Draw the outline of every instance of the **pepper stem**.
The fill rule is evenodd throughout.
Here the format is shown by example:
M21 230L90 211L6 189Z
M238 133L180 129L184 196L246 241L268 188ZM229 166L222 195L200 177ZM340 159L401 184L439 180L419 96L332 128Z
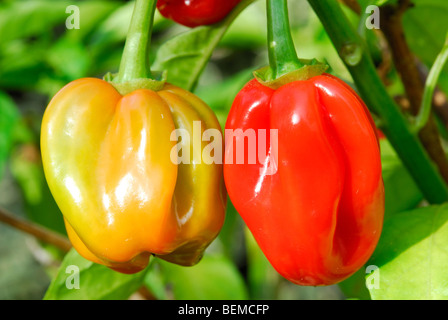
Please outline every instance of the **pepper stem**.
M268 44L269 62L272 73L272 78L275 79L285 74L303 67L304 65L298 58L295 49L291 34L289 22L287 0L267 0Z
M154 78L151 72L149 60L149 54L152 30L156 5L156 0L136 0L132 17L120 65L119 72L112 82L119 83L123 83L132 81L138 79L152 79Z

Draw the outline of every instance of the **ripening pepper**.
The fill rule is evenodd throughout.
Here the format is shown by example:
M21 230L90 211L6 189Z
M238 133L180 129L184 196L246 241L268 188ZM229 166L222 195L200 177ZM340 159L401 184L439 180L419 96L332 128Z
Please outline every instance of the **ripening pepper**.
M199 261L205 249L217 235L224 221L226 197L222 174L222 164L199 161L192 154L190 163L175 163L169 155L179 146L190 148L187 140L179 142L172 139L172 131L179 128L191 133L193 121L200 121L202 130L213 128L220 130L220 126L211 109L193 94L167 83L161 90L138 89L122 96L110 83L100 79L84 78L72 82L59 91L47 106L42 123L41 144L43 162L46 178L53 195L63 214L68 235L75 249L85 258L124 273L135 273L146 267L151 254L180 265L193 265Z
M225 182L230 199L252 233L259 246L275 269L288 280L299 285L332 285L347 278L363 266L374 251L381 233L384 211L384 194L379 147L374 124L363 102L351 88L339 79L324 73L305 80L288 82L277 88L269 88L253 78L236 96L226 123L226 130L254 130L265 129L268 134L266 140L265 160L250 164L246 154L244 163L233 162L235 148L230 146L239 139L247 139L248 135L234 135L226 141L224 172ZM269 136L272 129L276 130L277 141ZM245 152L251 149L245 143ZM256 153L261 152L257 143ZM276 170L265 170L269 167Z
M217 23L226 17L230 12L241 0L162 0L157 0L157 7L160 13L165 17L187 27L193 27Z

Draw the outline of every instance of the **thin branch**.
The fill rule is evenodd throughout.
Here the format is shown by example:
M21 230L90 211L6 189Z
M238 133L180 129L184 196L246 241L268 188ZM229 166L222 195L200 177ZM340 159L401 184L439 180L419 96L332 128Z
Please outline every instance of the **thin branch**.
M148 300L158 300L152 292L144 285L138 289L137 293L143 298L141 299Z
M71 244L67 238L55 232L36 224L24 219L18 217L10 213L5 210L0 208L0 221L8 225L31 235L38 239L46 243L51 244L55 246L65 252L67 252L72 248Z
M388 42L391 51L394 64L401 79L410 104L410 111L414 116L419 112L423 96L424 84L420 76L417 64L416 59L409 47L405 37L402 21L402 16L413 4L408 0L399 0L396 5L386 5L381 8L381 28ZM438 129L433 117L431 115L423 129L419 132L418 136L429 155L436 165L445 181L448 182L448 160L441 144Z
M362 97L372 112L378 116L381 123L381 128L387 137L428 201L433 204L446 202L448 198L448 187L444 179L424 148L420 140L410 129L410 124L405 118L399 107L388 93L380 78L365 44L342 10L338 2L333 0L307 0L319 18L336 49L351 75ZM347 61L347 45L351 48L351 52L360 53L360 60L352 61Z
M389 81L387 77L392 65L392 59L391 52L383 33L379 30L375 29L370 30L374 32L377 38L381 53L382 57L380 64L376 66L377 71L381 79L385 85L389 85ZM363 19L362 10L361 6L357 0L338 0L343 4ZM359 25L365 26L365 21L360 21Z
M59 234L41 226L24 219L18 217L1 208L0 209L0 221L12 227L22 231L33 236L37 239L49 244L53 245L63 251L68 252L72 247L70 241L65 237ZM147 287L143 285L136 293L140 299L149 300L156 300L157 298L149 291Z

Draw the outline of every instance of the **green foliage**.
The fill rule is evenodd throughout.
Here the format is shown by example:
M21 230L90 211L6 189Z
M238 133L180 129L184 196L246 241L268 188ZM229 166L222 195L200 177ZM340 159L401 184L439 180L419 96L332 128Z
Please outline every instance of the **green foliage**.
M183 267L161 260L156 261L154 268L159 268L159 280L161 276L165 289L165 293L162 297L180 300L241 300L248 299L248 293L242 276L232 261L222 255L210 254L205 254L201 261L197 265L190 267ZM149 277L146 282L149 288L152 288L154 278Z
M93 263L81 257L75 250L71 250L65 257L45 296L45 300L108 300L127 299L144 284L160 299L219 300L242 300L248 298L247 290L241 275L232 262L224 256L216 255L205 255L200 263L192 267L182 267L154 258L147 269L136 274L130 275L121 274L101 265ZM79 283L79 288L75 287Z
M275 299L279 289L280 283L282 280L278 273L273 268L258 246L254 238L248 229L246 227L245 229L248 265L248 280L250 292L253 299L259 299L264 300Z
M384 182L386 193L386 217L380 243L367 265L379 266L380 289L366 288L366 268L360 269L355 275L336 286L325 288L304 288L287 283L270 265L230 202L223 230L198 265L187 269L154 258L146 270L134 275L124 275L88 261L72 250L65 256L45 295L45 299L127 299L143 285L157 299L396 299L448 299L446 268L448 257L446 253L448 209L446 205L426 207L422 193L388 141L381 140L381 150ZM23 209L30 220L65 235L62 216L46 184L39 154L39 128L44 109L52 95L71 80L88 76L101 78L106 72L117 72L134 3L130 1L95 0L91 1L10 0L0 3L0 180L7 173L18 187L17 206ZM153 70L168 70L168 82L193 91L212 107L223 127L235 95L252 76L252 71L268 63L266 48L266 14L264 1L243 0L239 9L218 25L190 29L174 24L156 13L151 57ZM403 22L406 40L420 62L422 71L431 67L443 44L447 30L448 1L444 0L413 0L414 6L404 13ZM324 60L331 66L330 72L353 83L350 75L319 20L305 1L289 1L293 39L300 58ZM74 4L80 7L82 28L70 30L65 29L66 7ZM380 40L374 31L365 34L370 53L377 66L383 62ZM402 83L393 67L385 76L388 92L395 96L404 94ZM80 289L68 289L67 282L73 273L66 271L73 265L79 268ZM397 4L395 0L359 0L362 9L371 4L382 6ZM440 88L448 95L448 69L447 65L439 80ZM363 24L358 16L346 8L354 29ZM8 282L8 272L0 272L0 287ZM3 250L0 260L7 261L10 253ZM7 234L1 233L0 243L7 243ZM25 245L16 250L29 250Z
M386 211L386 217L393 214L414 208L423 200L423 196L399 158L387 140L381 140L381 148L382 170L385 189L386 201L385 205Z
M20 115L18 110L12 99L5 94L0 91L0 153L0 179L1 179L4 169L5 164L9 157L12 146L14 142L14 129L20 118Z
M66 234L65 227L61 212L52 196L48 186L46 182L40 157L39 151L31 145L26 145L14 152L11 158L11 172L21 190L27 213L29 219L45 227L58 232L64 235Z
M44 299L49 300L118 300L127 299L141 287L145 275L145 271L132 275L128 275L116 272L104 266L89 261L80 256L73 248L65 257L59 269L58 273L50 285L45 295Z
M446 18L448 15L448 2L443 0L413 0L415 6L406 12L403 18L403 22L406 38L411 49L416 55L427 69L430 69L436 57L442 49L448 30L448 25ZM439 83L445 92L448 92L448 65L446 65L439 79Z
M448 238L448 205L426 207L400 213L391 217L386 220L380 242L369 264L379 267L378 282L380 288L371 287L370 292L372 298L377 300L390 299L401 299L422 300L434 299L444 300L448 299L448 276L446 269L448 262L448 253L446 249L446 242Z
M218 44L239 11L234 11L217 25L209 26L202 26L195 28L188 32L183 33L165 42L158 50L153 66L153 70L162 70L167 71L167 82L174 84L187 90L193 90L201 74L209 60L215 48ZM255 0L243 0L238 7L242 10Z
M6 43L10 41L43 34L56 25L64 22L67 16L65 12L66 7L72 3L69 1L45 1L16 1L6 4L2 4L0 7L0 34L2 34L2 42ZM19 14L11 14L16 11Z

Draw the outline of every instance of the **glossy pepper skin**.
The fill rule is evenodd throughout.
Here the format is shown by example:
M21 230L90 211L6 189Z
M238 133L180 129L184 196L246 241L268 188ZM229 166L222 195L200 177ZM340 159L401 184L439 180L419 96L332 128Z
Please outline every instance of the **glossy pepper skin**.
M193 27L213 24L218 22L225 18L230 12L241 0L162 0L157 0L157 7L160 13L165 17L187 27Z
M201 100L191 93L169 84L158 92L141 88L123 96L108 82L92 78L84 78L72 82L59 91L47 106L42 123L41 146L45 175L52 193L64 216L67 232L74 247L85 258L124 273L135 273L146 267L151 254L180 265L193 265L199 261L205 249L217 235L224 221L226 197L222 174L222 164L209 165L194 159L188 164L173 162L170 157L171 150L179 142L170 136L175 128L185 129L191 133L194 121L201 121L201 130L213 128L220 130L220 126L214 114ZM188 141L180 141L187 146Z
M276 161L272 153L263 151L268 157L268 162L253 164L229 164L229 141L226 141L226 161L224 167L224 176L229 197L273 267L285 278L296 284L316 286L334 284L348 277L361 268L373 252L381 233L384 210L384 190L382 177L379 146L373 122L364 104L352 89L333 76L323 74L304 81L293 81L274 90L262 85L255 79L249 82L236 96L227 120L226 129L267 129L278 129L278 156ZM271 160L278 164L276 172L266 176L264 168ZM268 136L266 150L273 150Z

